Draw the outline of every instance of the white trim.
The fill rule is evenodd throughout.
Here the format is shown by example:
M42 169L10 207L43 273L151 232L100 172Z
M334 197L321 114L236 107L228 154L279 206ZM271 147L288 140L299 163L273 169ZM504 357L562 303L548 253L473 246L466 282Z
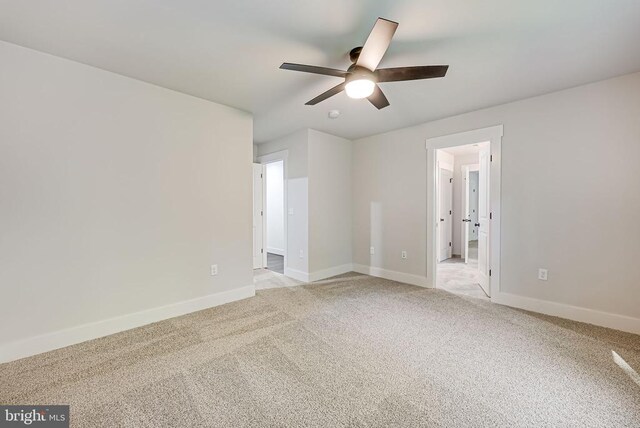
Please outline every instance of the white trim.
M503 135L503 125L497 125L489 127L447 135L429 138L426 141L426 149L437 149L464 145L501 139Z
M363 274L409 284L430 288L427 277L401 272L389 270L377 267L357 264L353 264L353 271Z
M288 157L288 150L283 150L281 151L273 152L271 153L262 155L257 157L257 162L263 164L271 163L276 162L282 160L286 160Z
M283 256L285 255L285 251L284 249L280 249L269 247L266 250L267 253Z
M299 279L287 274L288 256L288 221L289 223L288 211L288 150L283 150L262 155L257 157L257 162L266 165L266 164L281 161L283 162L283 186L284 208L283 214L284 220L284 248L282 251L285 276L290 276L295 279ZM263 237L264 247L266 248L267 237L266 234L266 215L263 215ZM263 200L264 212L266 213L266 180L263 180ZM263 258L265 268L267 265L267 251L265 251Z
M490 166L490 190L492 221L491 220L490 257L491 270L490 285L491 295L498 293L500 289L500 234L501 222L500 218L501 196L501 145L503 133L503 124L495 126L427 139L425 145L427 153L427 237L427 286L432 287L436 286L437 264L437 246L436 232L437 204L435 200L437 180L436 150L444 148L483 142L489 142L492 159Z
M349 263L349 264L340 265L325 269L313 272L308 275L310 283L311 282L317 281L354 271L353 270L353 265Z
M152 323L183 315L247 298L255 296L255 285L250 285L234 289L154 308L82 325L0 345L0 363L7 362L76 344L146 325Z
M284 275L291 278L304 282L309 282L309 278L310 276L308 272L305 272L284 266Z
M492 296L492 302L499 304L572 320L596 325L637 334L640 334L640 319L571 305L528 297L502 292L498 292Z

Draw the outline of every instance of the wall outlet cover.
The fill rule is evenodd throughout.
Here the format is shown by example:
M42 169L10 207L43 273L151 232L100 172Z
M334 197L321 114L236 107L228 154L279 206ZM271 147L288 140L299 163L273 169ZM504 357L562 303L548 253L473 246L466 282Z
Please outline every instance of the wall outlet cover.
M538 279L543 281L547 281L548 277L548 270L546 269L540 268L538 272Z
M211 264L211 276L214 276L218 274L218 266L217 264L213 264L212 266Z

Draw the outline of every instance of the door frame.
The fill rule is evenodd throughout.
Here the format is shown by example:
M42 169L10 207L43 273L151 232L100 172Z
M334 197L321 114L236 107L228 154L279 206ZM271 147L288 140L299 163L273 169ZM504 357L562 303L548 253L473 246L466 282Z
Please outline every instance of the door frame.
M478 162L473 164L465 164L461 165L461 176L463 181L464 186L461 197L462 197L461 204L463 217L468 207L467 206L466 193L468 189L467 177L470 172L479 171L479 166ZM468 242L468 237L466 236L466 232L465 227L470 224L462 222L464 223L460 225L461 229L461 258L465 259L466 264L468 248L467 246Z
M283 150L259 156L256 158L256 162L264 165L281 161L283 162L283 189L284 209L283 213L284 227L284 269L286 273L288 262L288 179L288 164L287 160L288 156L288 150ZM267 219L266 208L266 177L264 177L263 184L263 205L264 209L263 222L263 246L265 249L263 256L263 263L266 268L267 264L266 237L266 223Z
M489 253L491 274L489 279L491 296L497 296L500 291L500 276L501 270L500 266L501 228L501 149L503 133L503 124L489 127L426 139L425 147L427 154L427 246L426 250L427 258L427 286L435 289L437 282L437 242L436 235L437 231L436 222L438 218L436 198L437 194L437 181L436 149L486 142L490 142L490 210L491 214L490 233L490 249Z
M266 170L264 164L257 162L253 162L252 165L253 194L252 207L252 220L255 220L256 212L256 197L255 193L256 183L256 178L255 176L256 172L253 167L259 166L261 175L260 180L261 194L260 207L261 213L260 221L261 225L260 229L261 235L261 249L262 253L260 257L260 266L255 268L254 260L256 248L255 236L256 234L254 229L252 261L253 270L267 267L266 266L266 262L264 250L265 248L265 233L264 228L266 224L264 220L265 204L265 194L264 196L265 188L265 177L264 177Z

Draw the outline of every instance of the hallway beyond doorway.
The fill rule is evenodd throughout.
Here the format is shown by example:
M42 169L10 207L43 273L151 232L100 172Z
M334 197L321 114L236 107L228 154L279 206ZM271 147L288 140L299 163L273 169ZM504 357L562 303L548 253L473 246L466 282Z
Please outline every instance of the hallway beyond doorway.
M437 274L438 282L437 287L452 293L464 295L477 298L488 299L488 297L480 286L478 277L477 240L469 241L469 260L466 264L464 259L459 257L450 258L438 263L438 270Z
M284 274L284 256L271 253L267 253L267 264L266 269L282 274Z

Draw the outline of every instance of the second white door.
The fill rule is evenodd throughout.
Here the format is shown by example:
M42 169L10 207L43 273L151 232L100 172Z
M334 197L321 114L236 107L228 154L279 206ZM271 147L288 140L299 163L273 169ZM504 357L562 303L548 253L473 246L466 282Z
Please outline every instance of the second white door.
M453 181L453 175L452 171L440 167L439 181L440 185L439 218L439 254L438 261L442 261L452 257L452 219Z

